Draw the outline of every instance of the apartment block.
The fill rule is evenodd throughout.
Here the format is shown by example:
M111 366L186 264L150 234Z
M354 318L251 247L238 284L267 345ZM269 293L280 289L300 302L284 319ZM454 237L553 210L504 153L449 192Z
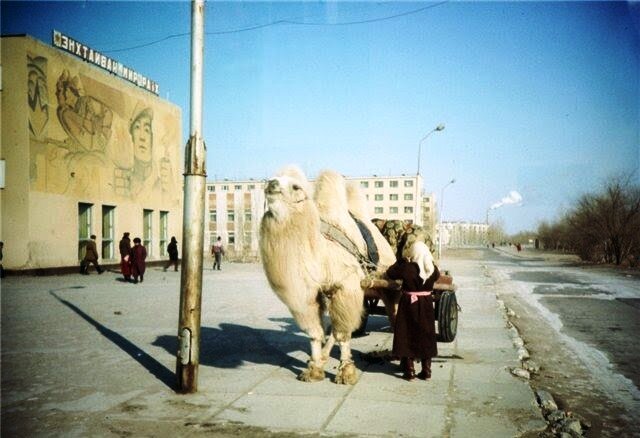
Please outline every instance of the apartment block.
M245 180L230 180L226 180L206 182L207 191L205 203L205 247L207 252L220 235L230 258L240 260L253 260L258 258L258 245L260 221L265 211L264 182L251 179ZM368 201L372 218L405 220L428 228L434 236L436 219L434 198L432 194L425 195L421 189L423 182L422 176L374 176L367 177L346 177L359 185Z

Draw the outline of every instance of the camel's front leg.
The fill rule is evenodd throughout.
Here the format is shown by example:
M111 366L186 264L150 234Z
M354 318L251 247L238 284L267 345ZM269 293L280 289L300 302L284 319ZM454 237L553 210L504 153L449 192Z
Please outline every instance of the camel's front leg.
M350 340L350 334L334 334L340 348L340 363L336 377L335 382L339 384L349 384L354 385L357 381L357 369L351 357Z
M311 348L311 358L306 369L298 376L298 380L309 382L319 381L323 380L325 376L324 367L326 360L323 360L322 353L322 340L323 336L316 338L312 338L310 342Z
M325 336L322 324L321 315L322 309L316 306L311 306L303 312L292 312L301 329L307 333L310 338L311 357L308 363L308 367L298 376L298 380L307 382L311 382L323 380L325 376L324 367L327 361L323 356L322 344Z

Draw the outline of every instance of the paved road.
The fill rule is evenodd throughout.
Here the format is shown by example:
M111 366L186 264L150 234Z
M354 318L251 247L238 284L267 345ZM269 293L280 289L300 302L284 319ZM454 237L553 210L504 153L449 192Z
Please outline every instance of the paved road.
M595 429L604 436L615 436L619 434L640 433L640 344L636 341L640 330L640 277L620 270L593 267L542 258L542 254L530 250L519 254L504 249L496 250L482 249L451 251L450 257L475 258L483 263L494 280L497 293L508 305L516 310L517 318L512 318L536 358L546 367L534 383L551 390L565 405L565 409L581 412L594 423Z
M180 396L173 391L179 292L179 274L150 269L141 285L122 283L115 272L99 276L9 277L2 281L2 436L194 436L292 436L300 434L347 436L467 437L472 436L508 437L546 427L528 382L510 375L509 368L520 365L506 319L480 263L459 259L445 262L459 287L457 295L463 308L457 339L451 344L439 344L439 356L435 361L432 381L402 381L398 364L388 359L392 337L385 317L373 315L368 324L370 335L353 340L354 358L359 369L359 381L351 387L330 382L336 371L338 351L334 350L325 381L310 384L297 381L295 376L306 366L309 346L307 339L296 327L289 313L270 290L259 264L226 264L221 271L204 271L202 335L198 394Z

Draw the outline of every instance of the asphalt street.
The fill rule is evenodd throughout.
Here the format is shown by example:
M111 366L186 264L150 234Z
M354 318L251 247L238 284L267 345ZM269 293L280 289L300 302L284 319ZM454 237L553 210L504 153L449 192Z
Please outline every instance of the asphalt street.
M510 319L518 328L535 361L542 365L542 372L533 378L532 385L549 390L565 408L588 419L592 426L592 436L640 436L640 344L636 341L640 329L640 272L611 267L596 266L577 262L566 257L536 251L528 247L520 253L512 247L502 247L495 250L484 249L451 251L450 256L478 259L485 265L487 272L494 280L493 286L499 297L516 313Z
M352 340L352 347L360 378L354 386L333 384L339 353L335 348L324 382L302 383L295 378L306 365L310 345L305 335L299 331L287 309L270 290L259 264L224 264L222 271L205 270L203 280L203 308L198 393L184 396L174 392L180 274L150 268L143 284L122 283L117 273L39 277L8 277L2 280L2 436L10 436L232 436L393 436L424 437L515 436L544 429L546 425L528 381L511 375L510 369L520 365L513 339L490 279L477 261L457 258L443 261L443 268L450 270L458 287L457 296L462 309L455 342L440 345L430 382L401 380L398 363L389 359L392 336L386 316L371 315L367 329L369 335Z

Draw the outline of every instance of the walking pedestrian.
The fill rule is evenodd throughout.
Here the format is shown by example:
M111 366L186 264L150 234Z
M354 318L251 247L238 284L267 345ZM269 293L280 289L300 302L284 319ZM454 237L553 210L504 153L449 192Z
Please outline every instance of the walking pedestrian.
M83 265L82 274L88 275L89 264L93 264L99 274L103 274L103 269L99 266L98 259L99 257L95 240L96 236L91 234L90 238L91 240L87 241L85 251L85 255L83 259Z
M2 263L3 255L3 250L4 244L1 240L0 243L0 278L4 278L4 271Z
M138 277L140 282L143 282L144 278L144 274L146 269L146 262L145 262L147 254L146 248L141 244L141 239L137 237L133 239L134 245L131 251L131 269L134 283L138 283Z
M131 281L131 264L130 259L131 247L130 232L124 232L122 238L119 243L119 249L121 260L120 264L121 272L124 278L127 282Z
M168 268L172 265L176 268L173 270L178 271L178 254L177 241L175 237L171 237L171 241L167 247L167 251L169 256L169 261L163 270L166 272Z
M217 270L221 270L221 261L222 257L224 254L224 248L222 242L222 240L220 236L218 236L217 240L212 247L212 251L211 252L214 257L214 261L213 268L215 270L217 265Z
M423 367L417 378L424 380L431 378L431 359L437 355L437 345L433 301L433 287L440 274L429 249L425 243L418 241L413 244L398 261L387 270L387 275L390 279L402 280L402 291L394 327L393 350L393 355L400 358L404 379L411 380L415 379L414 359L419 358Z

